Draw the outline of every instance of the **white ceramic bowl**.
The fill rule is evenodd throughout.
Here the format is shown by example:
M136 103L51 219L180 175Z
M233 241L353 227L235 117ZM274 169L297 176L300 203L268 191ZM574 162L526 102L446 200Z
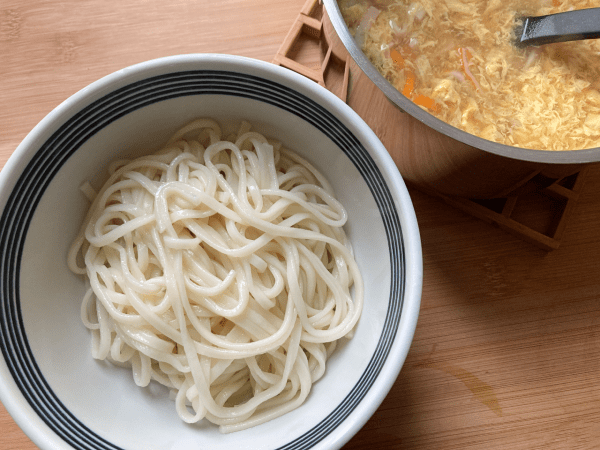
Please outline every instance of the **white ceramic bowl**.
M409 349L418 318L422 281L422 260L419 234L412 204L403 181L385 148L364 122L334 95L298 74L264 62L224 55L185 55L156 60L129 67L97 81L65 101L40 122L16 150L0 174L0 284L0 400L27 435L42 449L254 449L338 448L348 441L375 411L395 381ZM86 281L68 271L66 254L89 206L78 188L85 181L102 182L106 165L116 157L158 150L172 132L192 119L205 116L217 119L227 128L246 118L263 134L282 140L286 146L304 155L327 176L350 216L346 229L365 281L365 308L353 339L338 348L330 360L325 376L315 384L305 404L280 418L245 431L222 436L212 424L188 425L181 422L165 389L155 384L143 389L136 386L129 371L93 359L90 352L90 336L80 320L79 309Z

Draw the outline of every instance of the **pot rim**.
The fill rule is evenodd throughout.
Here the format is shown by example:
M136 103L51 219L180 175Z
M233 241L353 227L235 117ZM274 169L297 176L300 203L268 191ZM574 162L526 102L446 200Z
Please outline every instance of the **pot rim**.
M327 14L341 42L362 71L369 77L391 102L404 111L431 128L447 136L465 144L490 153L514 159L532 162L556 164L574 164L591 163L600 161L600 147L577 150L543 150L529 149L497 143L471 134L442 121L418 106L402 94L387 81L372 64L355 42L342 16L336 0L322 0L325 6L324 14Z

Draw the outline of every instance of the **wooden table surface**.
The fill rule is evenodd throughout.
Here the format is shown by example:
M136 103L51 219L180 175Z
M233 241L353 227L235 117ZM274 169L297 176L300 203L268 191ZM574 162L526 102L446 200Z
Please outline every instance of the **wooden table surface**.
M416 190L410 189L421 230L424 261L424 284L421 313L413 344L404 367L388 396L365 427L347 444L346 449L593 449L600 445L600 168L591 168L559 249L548 253ZM230 53L271 61L306 0L174 0L169 2L154 0L0 0L0 167L35 124L66 98L94 80L129 65L157 57L194 52ZM0 450L35 448L0 404Z

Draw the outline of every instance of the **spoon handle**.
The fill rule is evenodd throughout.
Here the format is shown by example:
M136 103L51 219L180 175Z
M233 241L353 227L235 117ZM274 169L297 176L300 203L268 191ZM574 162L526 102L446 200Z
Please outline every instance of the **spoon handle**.
M600 38L600 8L589 8L587 9L577 10L553 14L544 16L528 17L524 19L522 30L517 30L517 37L520 45L526 46L587 39Z

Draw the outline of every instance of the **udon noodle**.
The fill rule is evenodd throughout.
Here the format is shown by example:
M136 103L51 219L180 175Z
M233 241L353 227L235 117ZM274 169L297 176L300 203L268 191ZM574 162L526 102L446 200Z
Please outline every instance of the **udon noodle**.
M87 183L82 190L94 200L68 258L71 271L88 276L90 287L81 305L81 318L92 334L92 357L131 368L136 385L146 386L153 380L171 389L179 417L190 424L205 419L219 425L221 432L232 432L254 426L293 410L305 401L313 383L325 374L327 360L341 338L351 337L363 305L363 282L343 228L348 216L326 179L303 158L251 129L244 121L236 135L223 138L218 122L201 118L180 129L160 152L128 161L113 162L108 180L97 194Z

